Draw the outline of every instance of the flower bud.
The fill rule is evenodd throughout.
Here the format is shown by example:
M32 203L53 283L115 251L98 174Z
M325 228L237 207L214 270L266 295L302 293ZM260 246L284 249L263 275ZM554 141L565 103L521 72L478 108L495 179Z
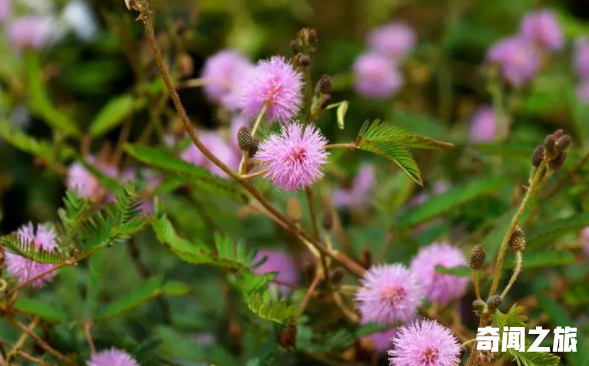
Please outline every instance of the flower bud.
M515 252L522 251L525 249L526 243L525 236L523 231L520 226L516 226L514 230L511 235L509 243L510 248Z
M253 138L253 143L248 151L249 155L249 157L251 157L255 156L258 150L259 146L259 140L255 138Z
M242 126L238 131L237 135L238 145L241 151L249 151L252 147L254 143L254 139L251 135L251 132L249 128L245 126Z
M544 142L544 146L549 155L555 155L556 139L553 135L548 135L545 140Z
M322 75L318 81L316 89L319 93L327 95L331 94L333 88L332 81L331 77L328 75Z
M556 151L560 153L565 152L566 150L569 146L571 142L571 139L570 135L564 135L557 139L556 144Z
M474 303L472 304L474 309L479 312L483 311L486 305L485 301L481 300L482 299L478 299L472 302Z
M502 300L501 296L497 295L492 295L487 301L487 307L492 311L498 309L502 302Z
M561 152L556 155L556 157L549 162L550 167L554 170L557 170L561 168L564 164L566 160L567 154L566 152Z
M298 40L294 40L290 42L290 47L293 53L296 54L300 53L302 48L300 43Z
M472 269L477 270L481 269L484 263L485 257L486 252L484 247L481 245L476 245L471 251L469 258L469 264Z
M537 168L540 166L544 158L544 145L540 145L535 148L535 149L532 156L532 165Z
M306 68L310 66L311 62L311 60L309 56L301 54L299 54L297 58L297 64L299 67Z
M559 139L563 134L563 129L559 129L555 131L552 135L555 139Z

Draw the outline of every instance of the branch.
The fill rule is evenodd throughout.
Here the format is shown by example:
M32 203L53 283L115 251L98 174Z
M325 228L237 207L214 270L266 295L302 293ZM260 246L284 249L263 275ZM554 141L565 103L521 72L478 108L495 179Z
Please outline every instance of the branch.
M42 339L35 333L27 328L24 324L15 319L10 320L21 330L29 335L39 346L52 355L64 364L71 366L77 366L75 362L74 362L58 351L54 349L47 343Z

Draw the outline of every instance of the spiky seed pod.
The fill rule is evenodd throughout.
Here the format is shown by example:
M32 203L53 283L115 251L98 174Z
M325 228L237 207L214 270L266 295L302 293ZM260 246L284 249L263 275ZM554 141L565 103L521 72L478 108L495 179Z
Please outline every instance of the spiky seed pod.
M544 158L544 145L540 145L535 148L535 149L532 156L532 165L537 168L540 166Z
M487 306L489 310L493 311L497 309L498 309L502 302L502 300L501 296L497 295L492 295L487 301Z
M486 253L485 248L481 245L476 245L471 251L470 255L469 256L469 264L472 269L477 270L481 269L484 263Z
M517 225L511 235L509 243L510 248L515 252L522 251L525 249L526 244L525 235L521 227L518 226Z
M337 267L330 272L330 277L333 284L336 285L340 283L344 277L345 276L345 272L341 267Z
M295 221L300 221L302 216L302 208L300 202L296 197L292 197L287 201L287 205L286 209L287 215Z
M564 135L557 139L556 144L556 151L560 153L565 152L569 146L571 142L571 138L570 135Z
M472 306L473 304L473 308L477 311L483 311L486 305L486 302L480 299L476 299L478 300L474 300Z
M556 153L555 149L556 145L556 138L552 135L548 135L545 140L544 142L544 146L550 157Z
M251 132L249 128L245 126L244 126L239 129L237 134L238 144L239 148L243 151L248 151L252 148L254 139L251 135Z
M556 155L556 157L549 162L550 167L554 170L557 170L561 168L564 164L566 160L567 154L566 152L561 152Z
M332 210L328 209L324 209L322 215L322 225L325 230L330 231L333 227L334 219Z
M310 56L299 54L297 60L297 64L299 67L306 68L310 66L311 62Z
M496 354L490 351L484 350L477 352L477 357L481 364L487 365L488 364L492 363L496 358Z
M249 150L248 151L250 157L251 157L255 156L258 151L259 145L259 140L255 138L253 138L253 142Z
M329 93L330 95L333 89L332 78L328 75L322 75L319 80L317 84L317 89L319 93L328 95Z

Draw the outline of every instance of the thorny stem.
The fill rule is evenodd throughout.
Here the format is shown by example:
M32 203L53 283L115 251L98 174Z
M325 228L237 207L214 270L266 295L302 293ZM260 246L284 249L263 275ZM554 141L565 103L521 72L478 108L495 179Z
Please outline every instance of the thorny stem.
M501 295L501 298L504 299L513 285L516 281L522 269L523 257L522 251L517 251L516 254L516 266L513 273L511 278L508 284L504 290Z
M71 366L78 366L74 362L58 351L54 349L40 337L34 332L29 330L26 326L15 319L10 320L20 329L28 334L39 346L62 362L64 364Z
M346 256L341 253L328 251L321 243L316 240L307 232L297 227L296 223L280 212L253 186L246 180L241 179L239 174L231 169L221 161L205 147L199 139L172 83L167 67L164 62L155 36L151 14L148 0L142 1L142 6L140 18L144 22L146 36L162 78L187 133L194 144L209 160L223 171L229 176L240 184L255 198L273 215L279 220L285 223L288 228L302 238L307 240L320 252L329 256L341 264L349 271L360 277L364 274L365 270Z
M535 172L531 183L521 203L508 228L501 244L498 255L493 276L493 279L490 291L488 297L492 296L496 293L499 283L504 260L508 245L514 230L524 212L528 202L535 192L544 177L543 172L547 164L547 159L545 159Z

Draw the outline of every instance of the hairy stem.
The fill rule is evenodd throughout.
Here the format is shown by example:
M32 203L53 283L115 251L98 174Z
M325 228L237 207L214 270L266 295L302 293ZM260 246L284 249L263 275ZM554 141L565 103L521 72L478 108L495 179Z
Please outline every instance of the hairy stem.
M249 180L263 175L270 171L268 170L270 169L265 169L254 173L243 175L241 175L241 179L244 180Z
M84 331L84 333L86 338L92 354L95 354L96 352L95 344L94 343L91 332L91 327L92 327L91 323L86 323L83 325Z
M336 149L341 148L350 149L354 149L356 148L356 144L352 142L350 143L345 143L333 144L329 144L324 147L327 149Z
M513 285L516 281L521 271L522 267L523 259L523 255L522 251L517 251L516 254L516 266L513 273L511 278L508 284L504 290L501 295L501 298L504 299Z
M480 290L479 277L479 272L480 271L472 269L474 270L471 270L471 274L473 281L473 285L477 299L480 300L481 300Z

